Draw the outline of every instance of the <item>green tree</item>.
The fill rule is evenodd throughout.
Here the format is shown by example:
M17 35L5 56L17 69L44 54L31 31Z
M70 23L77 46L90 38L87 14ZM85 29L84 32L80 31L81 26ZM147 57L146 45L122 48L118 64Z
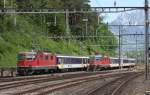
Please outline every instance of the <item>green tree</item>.
M97 19L98 17L97 13L91 12L93 13L69 13L69 18L70 36L77 36L85 35L85 28L86 24L83 20L84 19L88 19L87 24L88 33L86 35L88 36L94 35L96 31L101 35L99 36L111 36L111 38L109 37L98 38L94 38L94 42L91 38L81 39L82 38L76 39L71 39L69 43L68 44L68 40L57 39L48 39L47 36L58 36L65 35L66 33L66 14L33 14L0 14L0 21L1 19L0 26L0 66L15 66L16 62L16 58L17 54L19 51L23 51L30 50L32 46L33 42L37 45L38 45L38 49L43 49L47 48L54 53L58 52L63 54L78 55L80 55L82 50L82 55L87 55L91 52L89 51L94 51L105 52L110 55L113 55L116 48L117 41L113 34L108 29L107 25L103 24L102 21L102 17L100 17L99 16L101 25L97 23ZM73 8L80 10L80 8L87 8L90 10L92 10L89 4L89 0L6 0L6 7L10 8L13 7L20 9L27 8L58 8L64 9L68 7L69 11L74 9ZM92 44L97 44L104 45L99 47L94 47L88 46ZM0 7L3 8L3 0L1 0L0 3ZM84 43L83 47L80 46ZM97 28L101 26L104 26L100 28ZM109 46L105 47L107 46L105 45L111 45ZM83 50L80 49L83 48Z

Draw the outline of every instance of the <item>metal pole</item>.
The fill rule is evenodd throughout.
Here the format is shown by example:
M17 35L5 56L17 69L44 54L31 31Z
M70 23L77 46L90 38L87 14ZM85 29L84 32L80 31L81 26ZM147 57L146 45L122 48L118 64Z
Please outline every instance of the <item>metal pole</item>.
M145 79L148 80L148 59L149 55L148 54L149 40L149 34L148 36L149 32L149 18L148 17L149 13L148 10L149 12L148 5L149 7L148 2L148 0L145 0Z
M86 34L87 36L87 31L88 25L88 21L84 22L86 23Z
M97 24L99 25L100 20L99 15L99 13L97 13L97 20L98 20Z
M70 10L66 9L66 32L68 36L70 31L69 26L69 11Z
M79 42L80 46L80 55L82 55L82 42Z
M119 26L119 69L122 69L121 62L121 26Z
M87 36L87 33L88 29L87 31L88 25L88 18L87 17L82 20L85 22L85 33Z
M55 19L54 26L58 25L57 24L57 18L55 13Z
M137 44L137 36L136 37L136 64L138 64L138 55ZM137 32L135 33L137 34Z
M69 23L69 11L70 10L66 9L66 33L68 37L70 36L70 32ZM68 47L70 44L70 39L68 39Z
M6 8L5 4L6 6L6 0L2 1L4 2L4 8Z

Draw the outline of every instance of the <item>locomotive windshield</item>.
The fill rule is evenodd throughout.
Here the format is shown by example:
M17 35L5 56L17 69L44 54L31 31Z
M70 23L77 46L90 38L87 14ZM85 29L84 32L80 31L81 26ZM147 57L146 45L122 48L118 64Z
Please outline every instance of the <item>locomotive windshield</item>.
M18 60L26 60L24 59L29 60L33 60L35 58L35 54L33 53L20 53L22 54L18 54Z
M96 56L92 56L91 55L90 60L101 60L102 56L98 55L94 55Z
M25 58L25 54L18 54L18 60L24 60Z

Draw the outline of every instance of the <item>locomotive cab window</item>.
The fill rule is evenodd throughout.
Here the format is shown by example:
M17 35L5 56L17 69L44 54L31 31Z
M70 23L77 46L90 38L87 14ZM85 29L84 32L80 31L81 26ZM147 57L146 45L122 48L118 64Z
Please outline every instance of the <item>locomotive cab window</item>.
M27 60L34 60L35 59L35 55L33 54L26 54L26 56L25 56Z
M27 54L18 54L18 60L26 60L24 59L29 60L34 60L35 59L35 55L33 54L29 54L31 53Z
M95 60L95 57L93 55L91 58L90 56L90 60Z
M102 56L100 55L94 55L96 56L92 56L91 55L90 60L101 60L102 58Z
M95 57L95 60L101 60L101 57Z
M25 58L25 54L18 54L17 59L20 60L24 60Z

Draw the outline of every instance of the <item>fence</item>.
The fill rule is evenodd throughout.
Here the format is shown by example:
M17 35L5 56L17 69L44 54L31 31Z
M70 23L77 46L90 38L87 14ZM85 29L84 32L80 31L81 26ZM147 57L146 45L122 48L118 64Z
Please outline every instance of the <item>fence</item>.
M1 67L0 70L0 75L1 79L3 77L12 77L16 76L16 67L9 67L11 68L7 67Z

